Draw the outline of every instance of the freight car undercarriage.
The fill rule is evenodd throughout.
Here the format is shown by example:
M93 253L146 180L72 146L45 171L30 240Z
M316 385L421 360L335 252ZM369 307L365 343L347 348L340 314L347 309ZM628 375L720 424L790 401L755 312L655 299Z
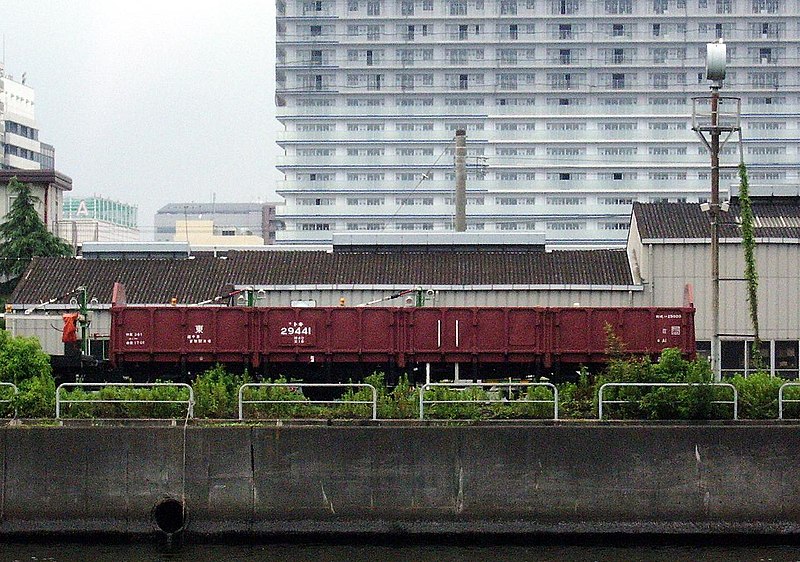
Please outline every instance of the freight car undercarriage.
M586 364L567 364L557 363L546 369L541 362L523 363L411 363L402 368L392 362L361 362L357 363L263 363L257 368L241 363L220 363L229 373L240 374L247 372L254 381L283 379L310 382L357 382L374 373L383 373L388 384L392 385L405 376L413 383L433 381L473 380L538 380L543 377L559 382L576 380L581 367L587 367L592 373L604 367L602 362ZM213 366L207 363L184 363L170 364L135 363L120 365L113 369L87 369L83 378L86 382L131 380L137 382L174 381L189 382Z

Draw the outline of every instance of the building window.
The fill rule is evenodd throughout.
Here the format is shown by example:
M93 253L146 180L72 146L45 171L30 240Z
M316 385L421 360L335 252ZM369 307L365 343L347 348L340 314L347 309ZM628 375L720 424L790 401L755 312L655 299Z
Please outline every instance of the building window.
M301 223L299 228L303 231L327 231L331 230L331 225L328 223Z
M466 0L451 0L449 7L449 14L452 16L463 16L467 15L467 4Z
M731 14L733 11L733 0L716 0L716 14Z
M632 0L605 0L605 12L608 14L632 14Z
M517 15L517 4L516 0L500 0L500 11L501 15Z

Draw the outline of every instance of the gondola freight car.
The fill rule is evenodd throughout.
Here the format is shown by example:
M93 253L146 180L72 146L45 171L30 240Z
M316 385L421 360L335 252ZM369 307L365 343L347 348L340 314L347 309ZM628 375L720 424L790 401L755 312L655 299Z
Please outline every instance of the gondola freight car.
M518 376L574 371L578 366L605 362L609 327L622 342L629 354L655 356L668 347L679 348L687 358L695 355L694 309L653 307L501 307L334 307L300 308L280 307L120 306L112 308L111 361L121 369L176 366L193 371L218 363L243 366L263 375L354 373L353 369L382 369L410 371L427 363L439 369L458 364L465 374L507 373L511 367Z

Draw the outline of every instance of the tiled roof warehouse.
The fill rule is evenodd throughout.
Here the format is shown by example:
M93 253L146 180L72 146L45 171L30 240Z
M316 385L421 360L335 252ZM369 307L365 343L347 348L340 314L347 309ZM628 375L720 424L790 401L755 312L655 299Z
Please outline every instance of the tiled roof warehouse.
M643 239L708 239L710 235L710 221L708 213L702 211L698 203L634 203L633 214ZM756 238L773 238L800 239L800 199L793 197L770 197L768 198L753 198L752 202ZM741 238L741 207L738 199L732 199L728 212L720 213L720 237L725 238Z
M565 250L549 252L474 252L400 253L300 251L232 251L224 258L205 255L187 259L107 259L35 258L9 300L13 303L40 303L67 293L82 285L101 302L110 303L113 284L118 281L126 285L128 302L147 304L166 303L173 297L182 303L198 302L221 295L230 285L291 286L300 285L421 286L452 285L481 286L504 285L629 285L633 283L625 252L621 250Z

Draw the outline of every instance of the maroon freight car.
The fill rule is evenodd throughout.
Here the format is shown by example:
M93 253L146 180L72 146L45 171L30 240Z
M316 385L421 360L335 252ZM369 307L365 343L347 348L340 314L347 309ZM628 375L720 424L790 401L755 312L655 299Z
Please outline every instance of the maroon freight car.
M638 355L656 355L669 346L679 348L688 358L695 355L694 308L628 307L519 308L379 307L260 308L180 306L162 307L123 306L112 308L111 359L116 365L145 364L207 365L215 363L240 364L264 370L272 366L340 365L345 364L405 367L421 364L478 366L493 365L526 365L539 374L562 367L601 363L606 359L607 325L624 343L628 352Z

